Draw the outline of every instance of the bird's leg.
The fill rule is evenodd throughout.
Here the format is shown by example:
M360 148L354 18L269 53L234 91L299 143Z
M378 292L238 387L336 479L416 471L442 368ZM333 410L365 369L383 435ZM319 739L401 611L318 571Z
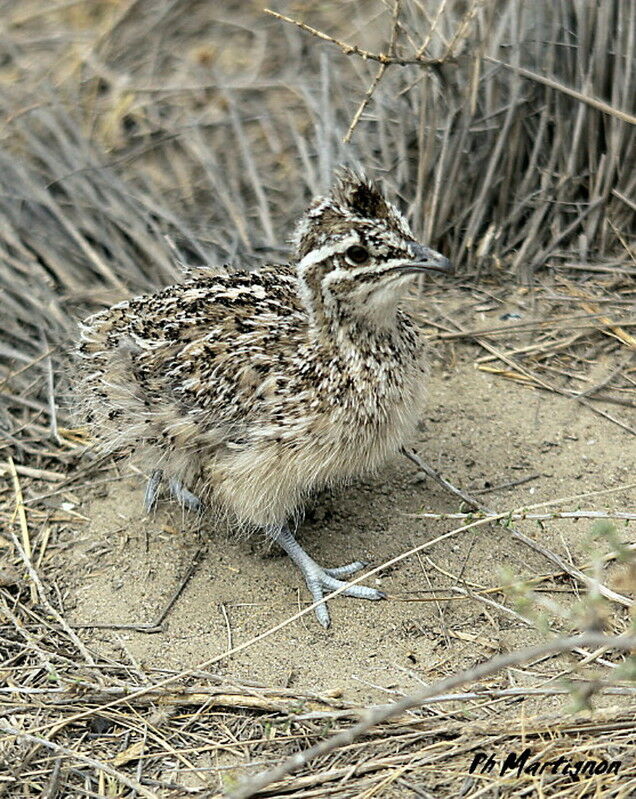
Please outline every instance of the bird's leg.
M143 503L146 513L150 513L154 508L156 504L160 486L162 481L163 471L157 468L153 470L146 486Z
M181 505L191 511L198 512L202 510L203 504L201 500L184 486L181 482L174 478L169 479L169 485L172 496Z
M318 564L305 552L289 529L287 525L274 528L268 528L267 532L272 539L282 547L302 573L314 602L321 601L326 593L330 593L344 586L348 586L341 595L372 600L377 600L387 598L384 593L376 589L360 585L351 585L336 578L349 575L363 568L366 564L362 560L344 566L331 569L325 569ZM330 616L325 602L315 607L315 615L322 626L326 628L330 627Z

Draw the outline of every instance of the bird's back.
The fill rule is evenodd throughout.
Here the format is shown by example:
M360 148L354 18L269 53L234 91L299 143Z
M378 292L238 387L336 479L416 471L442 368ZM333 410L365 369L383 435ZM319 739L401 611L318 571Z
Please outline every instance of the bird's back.
M185 448L186 455L194 433L205 431L210 444L240 435L240 430L256 418L272 377L272 364L279 362L284 372L286 358L300 346L306 325L306 315L298 300L295 275L290 267L272 266L256 272L217 275L212 270L200 269L182 283L119 304L86 319L82 325L82 337L79 348L81 376L78 394L82 402L82 411L100 448L107 450L131 444L137 447Z

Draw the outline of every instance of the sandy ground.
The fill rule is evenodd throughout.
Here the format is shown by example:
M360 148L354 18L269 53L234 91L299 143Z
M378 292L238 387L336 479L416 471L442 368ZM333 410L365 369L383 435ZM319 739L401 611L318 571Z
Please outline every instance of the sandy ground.
M142 512L142 480L123 465L123 478L78 496L78 510L91 521L62 533L55 561L70 623L151 624L164 608L202 546L198 566L158 633L99 629L84 633L92 648L143 668L185 669L218 655L283 621L309 600L303 581L286 557L257 539L237 540L165 500L151 517ZM331 602L332 628L325 632L310 614L214 667L228 676L313 691L338 692L351 701L381 701L506 650L537 640L540 635L510 615L478 602L453 597L452 586L491 587L502 583L502 566L521 578L555 572L553 564L511 539L504 529L486 526L460 534L369 579L389 595L388 601L371 603L341 597ZM457 485L477 491L535 475L539 477L518 487L485 493L482 500L499 510L621 485L636 472L632 436L569 399L527 388L473 369L473 349L466 344L456 363L434 361L427 417L416 445L422 457ZM299 531L307 551L323 565L337 565L362 557L377 565L454 528L459 523L413 518L418 511L457 512L458 502L401 458L391 463L375 478L318 496ZM590 560L590 522L552 521L542 529L534 522L522 522L519 528L578 566ZM623 492L573 503L573 507L630 508L630 496ZM566 609L576 598L576 588L568 578L546 582L556 590L548 595ZM533 670L537 679L557 668L548 662ZM516 683L513 671L501 676L501 687ZM615 566L603 575L610 585L616 577Z

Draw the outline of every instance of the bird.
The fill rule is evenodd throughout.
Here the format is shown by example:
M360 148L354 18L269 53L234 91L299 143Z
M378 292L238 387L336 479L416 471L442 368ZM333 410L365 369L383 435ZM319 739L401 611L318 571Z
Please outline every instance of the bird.
M86 318L80 325L75 396L84 422L98 450L107 453L126 447L149 477L143 502L152 511L165 480L174 499L193 511L215 510L240 534L262 532L285 551L301 572L314 603L318 623L328 628L331 620L324 596L340 588L345 596L371 600L386 598L382 591L345 580L369 564L360 560L338 567L322 567L304 550L295 535L305 504L314 493L375 472L413 437L425 403L428 370L425 346L415 322L400 304L413 280L431 271L451 273L449 259L417 241L407 221L377 183L348 168L340 168L328 192L314 198L294 229L290 262L254 268L185 267L182 282L124 301Z

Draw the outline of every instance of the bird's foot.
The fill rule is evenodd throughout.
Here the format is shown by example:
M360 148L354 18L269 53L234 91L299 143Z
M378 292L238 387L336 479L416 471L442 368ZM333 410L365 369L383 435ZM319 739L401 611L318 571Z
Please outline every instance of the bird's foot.
M325 595L342 588L341 594L345 596L370 600L378 600L385 599L386 595L379 590L358 584L352 585L337 578L350 575L365 567L367 563L358 561L339 567L329 569L321 567L303 550L287 527L269 531L273 538L289 555L302 573L309 591L314 602L321 602L314 610L317 619L322 626L326 628L330 627L330 618L327 606L323 600Z
M198 512L202 510L203 504L199 498L191 492L179 481L172 477L169 481L169 486L172 497L181 505L191 511ZM159 469L155 469L148 480L144 496L144 508L147 513L150 513L156 505L163 476L163 470Z
M311 562L299 567L305 579L307 587L314 602L322 601L325 595L344 587L341 595L360 599L375 600L385 599L386 595L379 590L358 584L352 585L335 577L334 575L346 576L364 567L363 563L359 562L332 569L325 569L309 558ZM314 611L317 619L323 627L328 628L331 624L329 612L326 603L322 602Z
M181 505L191 511L198 512L203 509L203 504L201 500L181 483L172 477L169 482L170 491L174 499Z

